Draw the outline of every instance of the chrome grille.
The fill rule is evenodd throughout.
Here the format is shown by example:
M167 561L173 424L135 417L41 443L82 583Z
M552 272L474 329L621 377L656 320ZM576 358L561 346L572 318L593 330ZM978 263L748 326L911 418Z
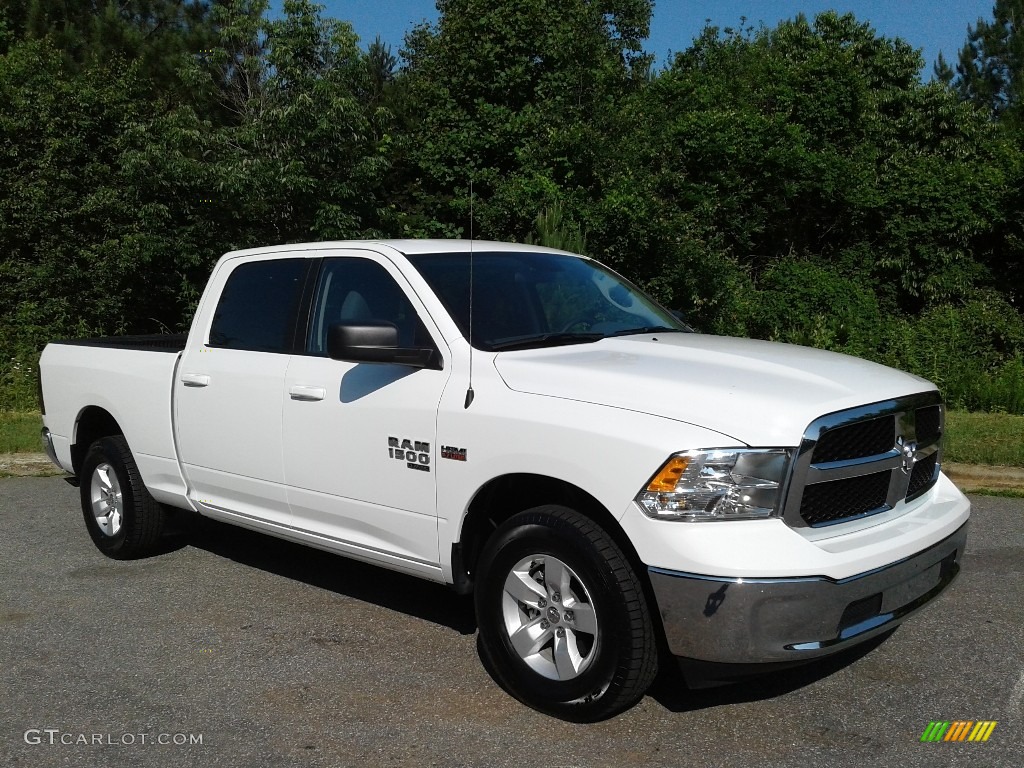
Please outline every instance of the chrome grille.
M808 427L796 456L786 495L784 518L793 527L817 527L850 521L889 510L902 501L916 498L929 490L938 478L941 465L941 442L944 415L939 393L931 392L864 406L823 416Z
M895 432L895 417L891 415L886 417L870 419L827 431L822 435L814 449L812 462L817 464L856 458L884 453L892 448Z

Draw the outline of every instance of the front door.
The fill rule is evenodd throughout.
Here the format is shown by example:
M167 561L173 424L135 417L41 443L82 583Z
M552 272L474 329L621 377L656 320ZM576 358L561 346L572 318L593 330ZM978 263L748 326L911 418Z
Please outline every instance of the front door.
M441 338L400 272L388 259L371 251L337 251L323 261L313 296L305 352L291 357L286 375L283 427L285 477L295 526L324 538L331 547L360 558L419 574L435 571L439 562L434 463L438 455L435 439L437 410L450 370L419 369L397 364L344 362L326 357L327 328L334 322L385 319L399 329L399 346L435 346Z

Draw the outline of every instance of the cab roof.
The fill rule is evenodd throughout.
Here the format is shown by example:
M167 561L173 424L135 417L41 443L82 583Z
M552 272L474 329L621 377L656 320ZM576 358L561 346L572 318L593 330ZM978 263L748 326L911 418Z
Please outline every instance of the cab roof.
M330 241L286 244L238 250L227 254L233 257L254 255L290 251L304 251L361 248L383 246L408 255L439 253L456 253L469 252L471 247L476 252L521 252L568 253L568 252L536 245L480 240L452 239L366 239L362 240Z

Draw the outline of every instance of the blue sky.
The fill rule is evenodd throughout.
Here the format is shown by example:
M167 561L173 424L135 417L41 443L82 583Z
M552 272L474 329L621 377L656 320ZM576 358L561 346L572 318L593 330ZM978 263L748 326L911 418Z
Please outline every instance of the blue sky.
M656 0L651 35L645 48L656 55L659 63L663 63L669 51L684 50L703 27L706 18L719 27L738 26L741 16L754 25L762 21L769 27L800 12L806 13L809 17L828 9L854 13L859 20L870 22L877 32L888 37L901 37L917 48L923 49L925 64L922 73L927 80L931 75L932 65L940 49L951 62L965 41L967 26L976 22L979 17L991 18L993 0L849 0L845 2L814 2L810 0L716 0L698 3L686 0ZM436 20L437 14L434 0L320 0L326 7L326 14L352 23L364 46L378 35L397 53L405 33L417 22ZM282 0L271 0L272 8L279 12Z

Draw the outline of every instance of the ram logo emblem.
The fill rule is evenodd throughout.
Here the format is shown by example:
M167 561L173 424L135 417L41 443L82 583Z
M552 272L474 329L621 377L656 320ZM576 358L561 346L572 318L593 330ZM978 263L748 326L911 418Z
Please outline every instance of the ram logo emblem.
M902 471L906 474L910 474L917 462L917 456L918 444L914 441L905 442L901 436L897 442L902 455Z

